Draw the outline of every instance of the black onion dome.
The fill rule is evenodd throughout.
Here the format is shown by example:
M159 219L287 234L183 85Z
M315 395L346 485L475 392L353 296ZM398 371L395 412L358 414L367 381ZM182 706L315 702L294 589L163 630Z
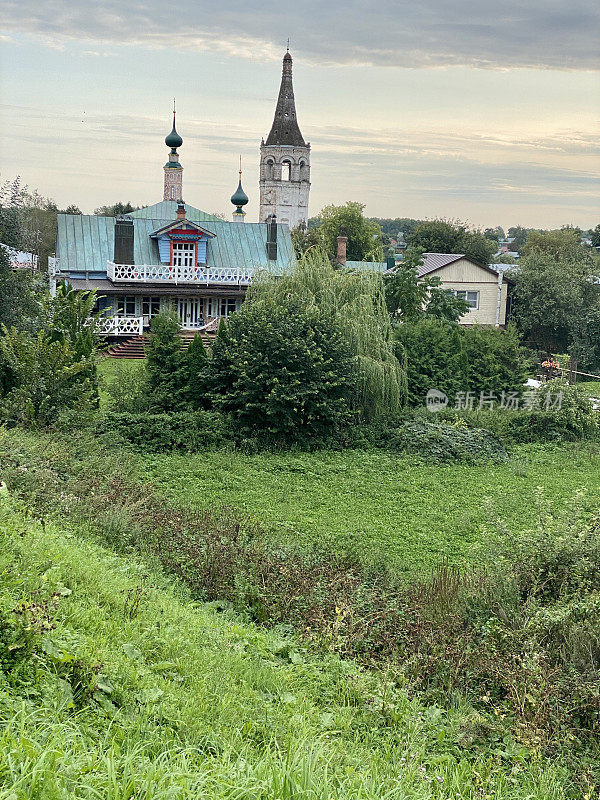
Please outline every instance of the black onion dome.
M169 148L175 149L183 145L183 140L181 136L177 133L175 126L175 114L173 117L173 128L171 132L165 139L165 143Z
M232 195L231 200L232 204L238 207L241 207L245 205L249 202L249 199L242 187L241 177L236 192Z

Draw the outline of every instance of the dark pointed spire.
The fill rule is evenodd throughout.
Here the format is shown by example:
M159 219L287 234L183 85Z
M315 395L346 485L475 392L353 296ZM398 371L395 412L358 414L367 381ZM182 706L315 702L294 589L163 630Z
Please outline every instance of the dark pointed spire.
M299 128L297 120L292 79L292 58L288 49L283 59L283 71L280 89L273 124L265 145L283 145L306 146L305 142Z

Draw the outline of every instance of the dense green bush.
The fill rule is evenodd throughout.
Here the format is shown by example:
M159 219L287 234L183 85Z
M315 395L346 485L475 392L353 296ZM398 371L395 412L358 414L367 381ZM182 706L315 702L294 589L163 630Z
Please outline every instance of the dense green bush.
M445 392L453 403L459 392L471 392L477 403L481 395L493 392L498 396L503 392L522 392L527 373L526 355L513 328L504 329L482 327L460 327L436 320L425 319L417 322L398 325L395 332L399 351L406 355L409 404L413 406L424 405L427 391L433 388Z
M348 423L351 418L350 401L356 385L356 366L347 341L332 319L306 310L291 301L283 307L268 299L260 302L248 302L231 318L226 331L217 336L213 345L208 377L210 398L213 407L232 416L240 434L280 444L326 439L338 427Z
M101 383L101 387L109 398L111 410L129 413L140 413L149 411L151 402L148 386L146 367L144 360L134 360L110 359L110 375L103 374Z
M152 320L150 337L147 349L146 378L151 409L158 412L179 411L188 408L188 374L186 366L186 354L179 333L180 325L176 315L164 312L156 315Z
M12 376L9 391L0 400L0 418L9 424L38 425L52 424L61 412L68 409L77 409L83 413L97 404L97 386L94 356L77 358L70 343L65 340L52 340L47 333L41 332L35 337L13 329L0 335L0 351L8 372Z
M520 410L499 409L465 410L448 409L437 413L434 419L452 422L464 421L469 427L484 429L493 434L506 445L518 443L591 440L598 438L600 431L600 414L594 410L591 402L584 391L578 385L570 386L562 380L555 380L543 385L538 389L527 392L520 404ZM418 418L431 420L433 415L423 411Z
M115 433L118 438L134 445L139 449L154 452L176 449L194 451L213 446L219 446L231 439L231 432L228 419L218 412L200 411L183 411L168 413L131 413L107 412L98 419L96 426L96 433Z
M396 427L387 428L379 441L380 445L392 451L416 455L426 460L442 463L460 461L475 463L488 460L504 461L508 457L505 450L496 437L486 430L470 428L463 424L435 423L415 420L406 422Z

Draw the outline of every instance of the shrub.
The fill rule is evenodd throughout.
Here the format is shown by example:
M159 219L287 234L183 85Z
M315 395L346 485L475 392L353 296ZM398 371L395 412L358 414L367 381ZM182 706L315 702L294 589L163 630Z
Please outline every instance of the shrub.
M119 412L138 413L149 410L150 400L145 362L114 360L111 364L111 375L104 378L103 388L110 399L110 405L111 409Z
M181 339L178 335L180 324L175 314L161 313L152 318L150 338L146 352L147 356L147 381L151 408L156 411L178 411L187 408L188 378L185 353Z
M97 405L97 394L95 362L93 355L76 357L69 340L53 339L48 333L42 332L33 337L13 329L0 336L0 351L12 377L12 388L0 401L0 417L10 424L35 424L48 425L55 421L60 412L69 409L77 409L83 412L87 409Z
M503 409L487 410L464 410L448 409L436 414L436 420L443 420L456 423L462 421L470 427L485 429L496 436L506 445L518 443L575 441L597 438L599 433L599 414L594 410L591 402L584 391L578 385L570 386L561 380L555 380L543 385L538 389L527 392L520 409L515 411ZM424 412L421 416L430 419L431 415Z
M211 403L217 409L232 415L239 433L250 437L259 436L274 443L304 443L313 439L324 439L351 418L350 403L356 380L356 371L348 343L336 325L327 317L303 310L298 304L291 302L282 307L272 300L246 303L230 320L226 334L220 332L213 345L208 376Z
M441 463L460 461L475 463L488 460L505 461L508 457L506 452L498 440L486 430L471 428L458 424L422 422L414 420L406 422L394 428L388 428L380 441L383 446L393 451L417 455L426 460Z
M522 392L527 373L525 351L521 348L516 332L512 327L506 330L478 327L459 327L435 320L426 319L413 323L400 324L396 329L396 337L399 348L406 354L409 404L414 406L423 405L428 390L434 388L446 393L451 401L455 400L458 392L470 392L478 401L481 393Z
M143 450L154 452L166 450L179 449L191 452L213 446L218 446L231 439L231 432L227 417L217 412L202 411L188 412L183 411L168 413L130 413L108 412L102 415L96 423L96 433L115 433L121 439Z

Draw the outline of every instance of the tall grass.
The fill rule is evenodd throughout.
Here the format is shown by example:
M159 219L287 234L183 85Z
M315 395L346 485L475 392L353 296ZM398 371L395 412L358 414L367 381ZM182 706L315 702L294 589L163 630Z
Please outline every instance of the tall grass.
M262 631L231 613L189 601L183 588L132 557L122 558L90 541L87 529L28 519L12 499L0 496L0 617L3 632L19 630L12 610L20 603L42 603L45 597L58 595L50 627L36 632L31 649L17 657L29 659L26 673L0 673L0 800L65 800L71 798L114 800L192 800L380 800L392 798L477 798L555 800L577 796L561 768L538 760L525 749L505 741L498 755L471 740L481 718L467 706L446 709L422 706L391 679L364 671L332 656L314 656L284 630ZM74 708L68 686L75 662L79 671L96 676L92 694L80 708ZM130 597L138 595L141 600L133 611Z

